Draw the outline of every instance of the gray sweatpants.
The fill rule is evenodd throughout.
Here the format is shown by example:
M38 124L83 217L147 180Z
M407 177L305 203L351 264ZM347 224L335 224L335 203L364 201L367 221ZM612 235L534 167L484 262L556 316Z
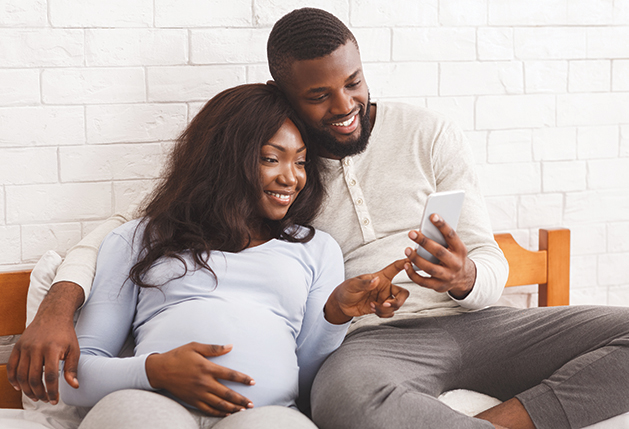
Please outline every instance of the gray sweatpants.
M99 401L88 413L78 429L211 429L318 429L309 419L299 412L291 408L280 406L266 406L239 412L224 418L220 418L207 416L200 412L188 409L172 399L154 392L141 390L122 390L111 393Z
M516 397L522 402L538 429L580 428L625 412L629 410L629 308L611 307L564 307L525 309L495 307L455 316L394 321L375 327L364 327L350 334L338 350L328 358L316 377L312 391L312 418L320 429L379 429L387 427L399 429L426 429L493 428L488 422L458 413L436 399L444 391L459 389L473 390L504 400Z

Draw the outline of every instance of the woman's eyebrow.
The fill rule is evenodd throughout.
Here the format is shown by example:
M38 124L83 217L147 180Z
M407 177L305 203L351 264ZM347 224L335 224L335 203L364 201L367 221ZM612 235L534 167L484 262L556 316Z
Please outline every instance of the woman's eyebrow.
M283 147L270 142L266 143L262 146L267 146L265 145L271 146L283 152L285 152L286 151L284 147ZM306 150L306 145L304 145L296 151L299 153L305 150Z

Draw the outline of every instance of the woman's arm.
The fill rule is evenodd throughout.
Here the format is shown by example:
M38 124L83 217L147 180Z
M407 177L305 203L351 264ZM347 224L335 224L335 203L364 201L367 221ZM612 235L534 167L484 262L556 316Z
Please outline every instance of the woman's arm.
M64 402L72 405L92 406L107 394L120 389L131 388L152 389L146 376L145 365L146 355L128 358L115 358L121 349L132 325L137 302L138 288L128 280L128 274L135 259L135 253L129 241L116 232L107 236L100 249L97 262L98 266L91 294L81 312L77 324L76 329L81 351L78 368L79 389L73 389L65 381L61 381L61 392Z

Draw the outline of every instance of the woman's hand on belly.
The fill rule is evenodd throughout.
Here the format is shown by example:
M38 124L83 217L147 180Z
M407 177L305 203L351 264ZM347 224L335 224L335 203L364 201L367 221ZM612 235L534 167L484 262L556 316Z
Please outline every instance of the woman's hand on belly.
M220 356L230 352L233 346L212 345L193 342L164 353L151 354L146 361L146 371L149 382L153 388L166 390L176 397L211 416L223 417L232 413L254 407L250 400L221 384L218 380L227 380L248 385L256 384L252 378L244 374L216 364L208 360L207 357Z

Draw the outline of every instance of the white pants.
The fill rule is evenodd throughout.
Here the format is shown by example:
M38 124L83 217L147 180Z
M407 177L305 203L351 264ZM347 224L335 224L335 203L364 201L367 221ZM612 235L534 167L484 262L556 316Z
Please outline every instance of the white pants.
M281 406L268 406L256 408L236 413L224 418L211 417L189 409L169 398L154 392L139 390L121 390L108 395L98 402L89 412L78 429L142 429L146 428L155 429L210 429L316 429L315 425L304 415L293 409Z

